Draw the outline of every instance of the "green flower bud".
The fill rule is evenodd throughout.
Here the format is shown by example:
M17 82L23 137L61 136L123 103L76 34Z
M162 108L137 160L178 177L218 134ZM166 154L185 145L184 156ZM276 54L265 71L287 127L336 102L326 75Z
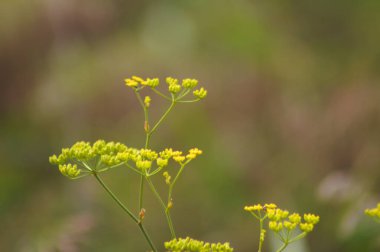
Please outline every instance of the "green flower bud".
M144 83L144 85L148 86L152 88L154 88L158 86L159 84L159 80L158 78L154 78L152 79L148 78Z
M203 87L198 90L193 91L193 95L198 98L201 99L205 98L207 95L207 89L206 91Z
M61 173L65 176L69 177L70 178L75 178L80 175L80 170L77 169L77 165L75 163L74 165L70 164L64 165L59 165L59 169Z
M151 98L148 96L146 96L144 100L144 104L146 108L149 108L150 106Z
M304 214L304 219L306 223L315 224L319 222L319 219L320 217L316 215L312 214Z
M177 84L173 85L169 85L169 92L173 93L174 94L178 93L181 89L181 86Z
M171 181L171 177L167 171L163 173L163 175L165 179L165 183L168 185L170 185Z
M182 82L182 86L185 88L190 88L188 89L196 87L198 84L198 80L194 79L184 79Z
M314 227L314 225L310 223L300 223L300 225L299 226L301 231L308 233L312 231Z
M275 232L278 232L282 230L283 228L283 224L281 222L271 221L269 223L269 229L270 229Z
M298 213L294 213L289 216L289 221L293 223L298 224L301 222L301 217Z
M158 157L156 161L158 166L160 167L164 167L168 165L168 159L159 158Z
M138 160L136 163L136 167L142 170L147 170L151 168L152 164L152 162L147 160Z
M52 155L54 156L50 156L49 159L49 163L56 165L60 163L59 162L58 159L56 155Z

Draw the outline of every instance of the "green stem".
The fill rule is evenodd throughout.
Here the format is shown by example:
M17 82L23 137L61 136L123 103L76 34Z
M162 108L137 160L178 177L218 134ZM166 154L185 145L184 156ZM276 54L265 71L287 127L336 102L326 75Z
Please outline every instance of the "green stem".
M176 102L183 103L189 103L196 102L200 100L199 98L191 100L186 100L178 101Z
M182 93L181 93L177 96L176 100L179 100L186 96L190 91L190 89L183 89Z
M184 169L184 168L187 163L183 164L182 164L176 176L171 184L170 183L168 197L168 203L171 200L172 192L174 186L180 175Z
M144 184L144 175L141 175L140 178L140 183L139 198L139 209L141 210L143 207L143 200Z
M146 177L148 184L161 205L164 211L168 224L172 238L172 239L176 238L176 236L173 224L171 218L169 209L167 205L165 205L165 204L149 177Z
M161 123L166 117L172 109L176 103L176 102L173 97L171 104L168 109L167 109L163 115L158 121L155 125L149 132L149 138L151 134L152 136L152 134L158 127Z
M135 217L131 211L120 201L117 197L108 187L99 176L95 171L93 174L94 176L101 185L107 192L123 210L127 213L138 226L143 234L149 245L154 252L157 252L157 250L154 245L146 231L142 224L137 217Z
M145 149L146 147L147 149L149 142L149 137L150 139L149 132L149 127L148 114L148 110L144 103L140 94L138 91L135 91L135 93L140 104L143 109L144 113L144 129L146 133ZM140 180L139 199L139 209L140 211L143 207L143 202L144 184L144 176L142 173L140 176Z
M259 241L259 245L258 252L261 252L262 250L263 240L261 236L262 236L263 228L263 218L261 218L259 219L260 227L260 231L259 236L260 234Z
M172 238L171 236L172 239L176 239L176 236L173 223L171 217L170 213L170 209L171 208L167 207L166 206L165 213L169 227L171 234Z
M303 232L294 238L290 240L289 241L288 243L294 242L299 240L305 237L307 234L306 232Z
M155 88L151 88L154 92L162 97L167 100L171 101L171 98L168 97L156 89Z
M275 252L281 252L287 247L289 243L288 242L284 242L284 244Z

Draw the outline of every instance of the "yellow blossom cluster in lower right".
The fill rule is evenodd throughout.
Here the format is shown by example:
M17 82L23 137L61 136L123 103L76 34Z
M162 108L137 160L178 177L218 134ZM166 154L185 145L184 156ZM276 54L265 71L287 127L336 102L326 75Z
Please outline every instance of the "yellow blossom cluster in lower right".
M250 206L245 206L243 210L250 212L255 218L259 220L260 224L260 243L259 252L261 251L261 247L264 240L265 235L266 231L264 228L264 221L267 220L269 230L273 231L283 244L283 245L278 251L282 251L286 248L289 243L294 242L305 237L307 233L311 232L314 228L315 225L319 222L320 218L318 215L307 213L302 216L298 213L289 213L289 211L278 208L276 204L270 203L272 204L263 204L265 205L258 204ZM298 227L299 231L295 231Z

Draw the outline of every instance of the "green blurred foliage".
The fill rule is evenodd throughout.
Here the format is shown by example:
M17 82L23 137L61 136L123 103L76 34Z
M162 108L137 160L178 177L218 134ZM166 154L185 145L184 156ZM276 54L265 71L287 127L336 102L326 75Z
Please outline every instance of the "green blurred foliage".
M200 104L178 106L152 140L153 147L183 149L198 146L205 154L188 167L174 196L173 218L180 235L211 241L230 241L237 251L252 251L257 245L258 227L242 209L244 205L260 202L274 202L293 211L319 213L322 220L299 251L380 251L380 228L363 216L363 210L379 201L380 157L380 34L380 2L375 0L357 1L276 1L212 0L148 1L2 0L0 4L0 67L1 81L0 104L0 218L0 251L145 251L147 247L137 229L90 177L77 181L70 181L61 176L47 161L48 156L78 140L92 141L101 138L126 142L130 146L142 146L144 141L143 115L132 92L124 87L122 79L128 76L198 78L209 91L209 97ZM128 171L121 169L108 172L105 179L125 201L134 206L137 201L138 178ZM147 227L156 243L169 239L169 233L157 201L147 192ZM153 115L158 116L167 104L152 96Z

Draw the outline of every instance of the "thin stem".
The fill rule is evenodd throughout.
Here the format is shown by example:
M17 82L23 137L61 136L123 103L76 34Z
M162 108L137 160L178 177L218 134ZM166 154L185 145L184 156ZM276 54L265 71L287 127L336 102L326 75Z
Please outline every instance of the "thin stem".
M164 167L160 167L156 169L152 172L148 173L147 177L148 176L149 177L154 175L161 171Z
M305 237L307 234L306 232L303 232L294 238L290 240L289 239L289 243L297 241Z
M184 168L186 164L187 163L183 164L182 164L176 176L173 181L170 185L169 187L168 200L169 201L171 200L172 192L174 186L180 175L184 169Z
M141 210L143 207L143 201L144 185L144 175L141 174L140 179L140 183L139 198L139 209Z
M101 185L115 201L136 223L139 222L138 218L135 217L131 211L127 208L107 186L96 172L93 173L94 176Z
M107 192L124 211L131 217L134 222L138 224L138 226L143 234L149 245L154 252L157 252L157 250L154 245L146 231L142 224L137 217L135 217L131 211L120 201L117 197L108 187L99 176L95 171L93 174L94 176L101 185Z
M161 205L164 211L168 224L172 238L172 239L176 238L176 236L173 224L171 218L169 208L164 202L149 177L146 177L148 184Z
M168 207L166 207L165 213L169 227L171 234L172 238L171 236L172 239L176 239L176 236L173 223L171 217L170 212L170 208Z
M261 236L262 236L263 228L263 218L261 218L259 219L260 227L260 232L259 236L260 234L259 241L259 245L258 252L261 252L262 250L263 240Z
M135 172L141 175L145 175L142 173L137 169L127 163L125 163L127 167L134 171Z
M176 99L177 101L181 99L187 95L190 91L190 89L185 89Z
M289 243L287 241L285 242L284 243L276 252L281 252L287 247Z
M201 99L197 98L199 99L188 100L184 100L182 101L180 100L176 102L180 103L190 103L199 101Z
M162 97L167 100L171 101L171 98L170 98L162 93L156 89L155 88L151 88L154 92Z
M159 202L163 208L164 209L166 209L166 206L164 202L156 189L154 185L150 179L151 178L146 177L147 182L151 189L154 194L159 201Z
M173 98L171 104L169 107L165 112L163 115L154 126L149 132L149 136L150 138L150 134L151 136L152 134L158 127L165 118L167 116L174 106L176 102Z
M146 147L147 149L149 142L149 137L150 139L149 132L149 127L148 114L148 110L144 103L140 94L138 91L135 91L135 93L140 104L143 109L144 113L144 129L146 133L145 149ZM144 176L145 175L141 174L140 179L139 199L139 203L138 205L140 211L143 207L143 202L144 184Z

